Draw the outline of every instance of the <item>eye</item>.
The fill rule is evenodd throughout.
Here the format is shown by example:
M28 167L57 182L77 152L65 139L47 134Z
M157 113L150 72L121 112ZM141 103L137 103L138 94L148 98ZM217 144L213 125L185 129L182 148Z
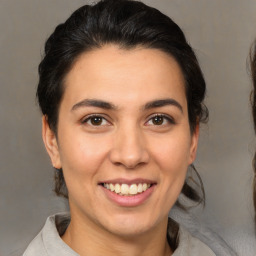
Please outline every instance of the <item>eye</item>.
M173 124L175 123L173 119L173 118L170 117L162 114L156 114L147 121L146 125L163 126L161 125Z
M85 124L93 126L105 126L109 125L109 122L103 117L99 115L92 115L88 117L87 117L83 120L82 121L83 124Z

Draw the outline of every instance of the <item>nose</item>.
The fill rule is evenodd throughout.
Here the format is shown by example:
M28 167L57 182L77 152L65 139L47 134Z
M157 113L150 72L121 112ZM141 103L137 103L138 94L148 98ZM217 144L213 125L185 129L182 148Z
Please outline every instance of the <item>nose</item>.
M110 152L110 160L113 164L117 165L121 165L128 169L133 169L140 165L148 163L149 159L149 151L148 153L146 142L144 138L139 129L133 128L129 128L121 128L117 131L113 140L113 146Z

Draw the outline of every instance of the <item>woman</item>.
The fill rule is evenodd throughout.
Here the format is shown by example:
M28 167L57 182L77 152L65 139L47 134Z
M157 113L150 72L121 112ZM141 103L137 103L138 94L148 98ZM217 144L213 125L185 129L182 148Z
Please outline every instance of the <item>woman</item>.
M184 208L177 200L180 192L196 203L204 202L203 188L201 196L185 181L188 167L193 165L197 148L200 122L206 121L208 112L203 103L205 92L205 82L194 52L188 44L181 29L169 18L158 11L139 2L126 0L104 0L92 6L85 5L72 14L66 22L58 26L47 41L45 47L45 55L39 67L39 81L37 96L43 115L43 141L56 171L55 178L55 190L57 194L69 198L70 216L61 214L49 217L43 229L29 246L24 255L141 255L175 255L217 255L205 244L191 235L168 216L169 211L175 204Z

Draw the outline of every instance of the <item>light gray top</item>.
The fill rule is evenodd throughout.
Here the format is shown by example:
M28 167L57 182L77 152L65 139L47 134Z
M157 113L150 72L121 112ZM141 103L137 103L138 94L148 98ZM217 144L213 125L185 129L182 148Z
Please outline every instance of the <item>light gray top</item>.
M200 221L200 218L197 218L197 215L193 214L192 212L188 212L184 211L176 206L174 206L171 211L169 215L169 217L170 217L191 233L193 236L197 238L211 248L211 249L216 255L221 256L238 256L238 255L226 242L222 237L215 232ZM242 242L241 244L244 248L244 244L248 244ZM245 254L246 256L250 254ZM255 254L251 254L249 255L253 255ZM240 240L243 241L243 239Z
M56 225L66 219L68 224L69 220L69 216L66 214L59 214L48 217L45 225L41 231L34 239L30 244L25 252L22 256L53 256L57 255L74 256L80 256L70 248L61 238L57 229ZM173 254L173 256L216 256L210 248L198 239L194 237L187 231L183 227L179 227L179 245Z

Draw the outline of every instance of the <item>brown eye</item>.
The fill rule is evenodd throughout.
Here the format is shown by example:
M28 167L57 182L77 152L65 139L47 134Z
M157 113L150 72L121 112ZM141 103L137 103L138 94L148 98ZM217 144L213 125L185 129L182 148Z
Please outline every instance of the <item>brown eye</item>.
M164 121L164 117L162 116L156 116L152 118L152 123L155 125L162 125Z
M146 125L151 126L162 126L170 124L168 125L174 125L175 123L174 119L172 117L162 114L157 114L155 115L149 119L146 123Z
M91 117L91 119L90 120L92 125L97 126L101 125L103 121L103 118L102 117L94 116L96 117Z
M85 124L92 126L105 126L109 125L109 123L104 117L96 115L92 115L88 117L84 120L82 120L82 123Z

